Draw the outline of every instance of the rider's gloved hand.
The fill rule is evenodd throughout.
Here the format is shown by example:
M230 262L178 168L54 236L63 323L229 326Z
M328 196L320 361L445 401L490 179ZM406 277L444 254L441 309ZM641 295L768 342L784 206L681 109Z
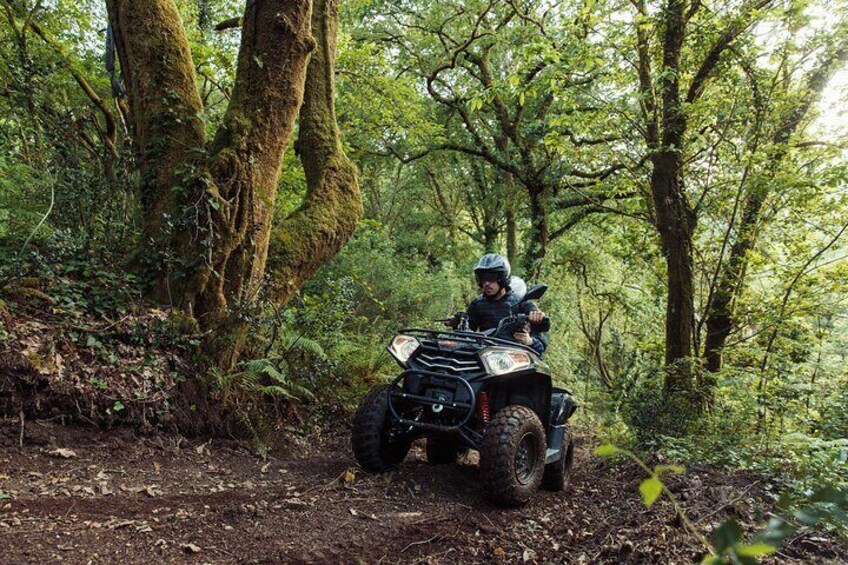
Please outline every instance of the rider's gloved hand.
M458 312L451 318L444 322L445 326L452 328L457 328L461 320L463 314L462 312Z
M529 321L534 324L542 322L545 316L544 312L540 310L536 310L529 313L528 316Z
M532 345L533 341L530 335L529 328L525 328L522 330L514 333L513 336L514 340L522 344L527 345Z

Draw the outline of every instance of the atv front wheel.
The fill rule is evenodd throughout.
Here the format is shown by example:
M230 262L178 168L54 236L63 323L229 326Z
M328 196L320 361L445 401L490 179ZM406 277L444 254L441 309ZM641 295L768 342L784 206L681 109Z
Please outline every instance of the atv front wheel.
M388 386L382 385L373 388L362 400L355 414L352 432L352 446L355 457L358 462L367 472L384 472L401 463L406 456L410 448L410 443L402 441L390 441L388 435L389 423L387 399Z
M542 487L547 490L555 492L563 491L570 481L573 461L573 451L574 447L570 432L570 430L566 427L561 448L561 454L560 459L545 466L542 483Z
M525 504L540 485L545 465L546 446L544 429L537 415L528 407L513 405L504 408L495 414L485 431L480 454L480 470L484 488L491 500L499 506L519 506Z

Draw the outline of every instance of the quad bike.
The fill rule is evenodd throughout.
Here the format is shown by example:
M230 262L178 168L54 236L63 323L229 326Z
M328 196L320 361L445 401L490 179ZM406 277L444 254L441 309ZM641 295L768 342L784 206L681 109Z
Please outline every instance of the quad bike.
M534 350L512 340L513 334L528 323L526 314L514 313L500 321L497 328L483 332L470 332L465 314L457 314L457 330L407 329L395 336L387 348L404 370L388 385L375 386L363 399L355 415L352 433L353 452L360 465L368 472L386 472L402 462L415 438L426 437L426 459L432 464L453 463L461 452L471 449L479 451L482 486L490 499L499 506L519 506L525 504L540 486L549 490L562 491L568 483L573 459L573 442L566 422L578 407L569 391L552 387L550 369ZM529 290L519 303L541 297L547 287L540 285Z

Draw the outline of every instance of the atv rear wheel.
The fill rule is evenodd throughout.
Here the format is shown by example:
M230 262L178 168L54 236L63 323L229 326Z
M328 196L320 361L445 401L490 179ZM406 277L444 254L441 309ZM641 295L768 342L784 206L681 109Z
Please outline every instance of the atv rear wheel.
M456 462L459 452L459 444L458 437L454 434L445 434L437 433L428 436L426 442L426 455L428 463L435 465L451 464Z
M358 462L366 471L375 472L384 472L401 463L406 456L410 448L410 443L403 441L390 441L388 436L389 422L387 400L388 386L382 385L373 388L362 400L354 417L352 433L352 446L355 457Z
M570 481L573 462L573 452L574 448L573 441L571 437L570 430L566 427L561 447L562 453L560 459L545 466L542 483L542 487L547 490L555 492L563 491Z
M513 405L504 408L495 414L485 431L480 454L480 464L481 476L485 490L492 501L499 506L519 506L525 504L538 488L542 480L546 451L545 432L537 415L528 407Z

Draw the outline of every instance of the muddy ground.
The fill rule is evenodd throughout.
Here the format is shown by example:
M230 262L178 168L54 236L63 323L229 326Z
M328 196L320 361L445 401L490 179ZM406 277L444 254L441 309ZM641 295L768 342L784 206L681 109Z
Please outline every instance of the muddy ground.
M428 466L421 446L416 446L399 472L369 477L358 469L349 450L347 432L294 438L287 449L274 450L265 460L238 443L217 440L206 442L165 435L137 436L129 429L95 430L46 422L28 422L23 449L18 445L19 425L9 419L0 424L0 563L430 563L550 562L563 563L689 563L700 560L706 549L681 526L666 500L645 509L636 490L642 473L631 464L617 464L591 457L587 440L579 448L571 486L563 493L540 492L527 508L506 511L492 506L480 495L478 473L473 453L456 466ZM765 522L770 507L753 477L690 466L686 476L669 481L689 517L704 534L732 515L750 529ZM848 563L848 548L812 531L803 531L782 548L775 561L785 563Z

